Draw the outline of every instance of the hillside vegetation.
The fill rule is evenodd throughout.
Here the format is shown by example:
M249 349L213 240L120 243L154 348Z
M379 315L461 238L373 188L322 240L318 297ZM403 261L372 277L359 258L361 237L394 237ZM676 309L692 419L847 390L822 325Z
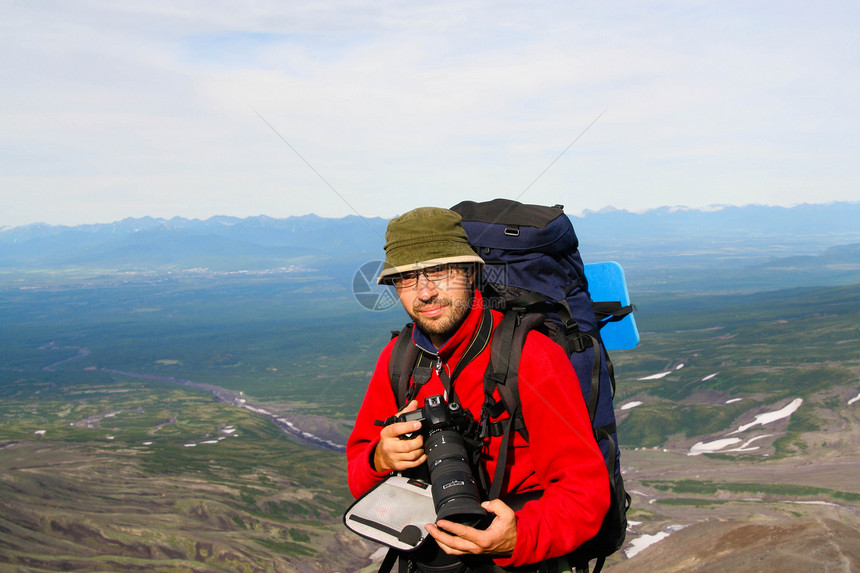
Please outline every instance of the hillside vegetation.
M244 410L215 402L210 395L161 384L111 379L95 372L72 375L26 376L3 382L0 400L0 568L4 571L327 571L359 561L368 550L341 532L336 524L349 497L344 485L342 456L297 445L265 419Z
M339 521L350 499L342 453L318 449L283 432L272 420L279 417L333 443L344 444L380 349L407 318L397 306L383 312L365 310L352 295L357 268L377 254L364 251L379 239L355 241L356 252L338 257L332 222L312 218L268 228L265 219L242 223L243 248L224 249L237 220L221 221L218 242L184 239L176 243L180 252L115 262L178 232L156 221L146 221L152 233L118 242L74 260L68 256L102 229L30 229L17 235L22 242L38 241L22 251L3 233L0 268L0 570L14 572L89 571L302 572L359 571L378 548L346 532ZM777 244L775 228L746 245L737 236L732 251L700 236L693 241L655 237L632 244L606 242L605 250L625 263L643 342L634 350L614 352L622 465L632 498L630 543L609 562L610 571L701 568L752 571L790 555L790 547L830 546L825 563L850 563L858 539L860 437L860 265L850 232L810 239L809 251L798 250L802 236ZM312 229L318 244L293 251L279 232ZM671 534L668 540L629 558L636 541ZM70 241L67 250L36 256L58 234ZM772 554L743 541L771 539ZM724 540L725 551L714 553L710 537ZM349 220L351 232L368 231L364 222ZM274 414L266 417L244 407L253 403ZM198 236L216 233L202 224L195 227ZM277 263L266 267L267 251ZM583 225L580 238L594 231Z
M838 427L849 400L857 394L860 377L860 286L819 289L793 289L741 296L676 297L671 300L643 299L639 305L639 325L646 330L636 350L616 355L618 377L617 404L638 400L644 404L621 412L620 434L626 446L684 448L696 441L726 434L753 420L753 415L780 408L793 399L803 399L803 406L790 419L789 432L773 434L774 453L782 455L811 445L798 438L799 434ZM666 373L658 379L645 379L650 375ZM767 440L757 444L762 450Z

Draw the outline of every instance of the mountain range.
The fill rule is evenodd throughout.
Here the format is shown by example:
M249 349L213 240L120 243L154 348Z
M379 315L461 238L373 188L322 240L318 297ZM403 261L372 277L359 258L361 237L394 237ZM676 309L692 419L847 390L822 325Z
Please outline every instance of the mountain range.
M85 266L112 269L209 268L215 270L261 269L289 265L331 267L381 256L387 219L354 216L334 219L310 215L282 218L260 216L243 218L217 216L204 220L180 218L130 218L107 224L60 226L41 223L0 229L0 268L68 268ZM843 247L860 242L860 201L823 204L805 204L789 208L754 205L741 207L725 206L702 210L664 207L640 213L609 208L571 216L586 262L613 258L628 267L677 266L683 256L683 267L701 257L709 266L724 260L781 266L775 259L793 257L793 262L803 265L857 263L857 247ZM824 255L823 250L840 246Z

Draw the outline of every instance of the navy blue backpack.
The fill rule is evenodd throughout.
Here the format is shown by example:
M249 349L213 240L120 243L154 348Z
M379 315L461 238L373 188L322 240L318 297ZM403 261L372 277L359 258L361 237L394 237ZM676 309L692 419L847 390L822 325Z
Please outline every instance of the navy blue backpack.
M597 558L595 571L599 571L606 557L620 548L624 542L630 498L625 490L621 473L613 398L615 390L614 371L599 334L602 325L623 319L633 308L616 301L593 303L589 295L588 285L573 226L560 205L551 207L522 204L512 200L496 199L481 203L464 201L451 208L461 216L470 243L485 262L480 288L487 302L506 315L493 333L490 363L485 380L485 393L489 402L493 401L493 389L498 389L502 401L484 405L496 417L502 407L511 414L513 428L528 440L528 433L519 409L517 373L520 354L528 331L538 329L562 346L568 354L578 376L598 444L603 454L610 478L611 504L598 534L568 557L578 570L587 570L589 561ZM498 466L504 472L502 457L508 445L504 440ZM497 476L491 481L495 489L501 486L502 476ZM504 428L493 428L492 433L506 432Z

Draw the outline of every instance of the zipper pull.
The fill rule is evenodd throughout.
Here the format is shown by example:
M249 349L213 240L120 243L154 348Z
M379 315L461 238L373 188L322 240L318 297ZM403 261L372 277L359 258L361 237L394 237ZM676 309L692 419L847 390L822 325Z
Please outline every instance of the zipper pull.
M440 355L437 355L437 360L435 366L435 368L437 375L442 372L443 364L442 359Z

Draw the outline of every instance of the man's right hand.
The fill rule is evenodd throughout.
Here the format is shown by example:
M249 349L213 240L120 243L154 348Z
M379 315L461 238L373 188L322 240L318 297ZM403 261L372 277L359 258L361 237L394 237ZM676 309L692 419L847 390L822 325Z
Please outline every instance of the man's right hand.
M410 439L401 439L400 436L420 429L422 423L414 420L405 422L399 422L383 427L380 433L380 440L375 449L373 461L375 469L381 472L400 471L419 466L426 461L426 455L423 448L423 436L419 434ZM419 407L417 401L413 400L397 414L399 416L404 413L414 411Z

